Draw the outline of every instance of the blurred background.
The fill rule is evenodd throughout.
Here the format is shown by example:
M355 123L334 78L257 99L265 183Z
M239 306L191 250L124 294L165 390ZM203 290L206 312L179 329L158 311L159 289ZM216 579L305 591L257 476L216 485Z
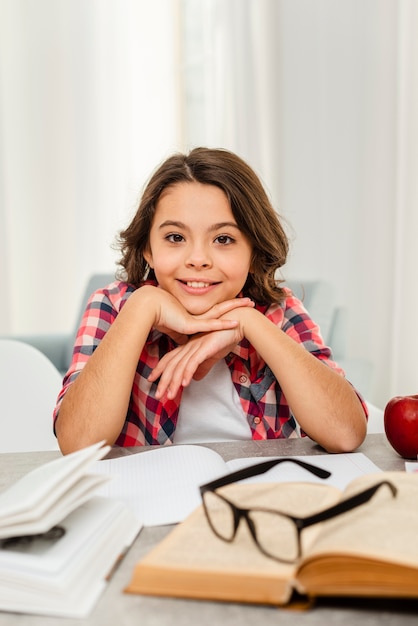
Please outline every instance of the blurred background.
M338 302L347 312L346 340L350 357L371 361L374 371L367 398L381 408L393 395L417 393L418 309L418 69L418 3L414 0L89 0L0 0L0 334L68 331L72 328L88 276L96 272L114 272L118 256L113 247L116 234L130 222L143 186L156 165L172 152L200 145L229 148L247 160L260 175L291 238L291 254L283 272L284 278L328 281L334 288Z

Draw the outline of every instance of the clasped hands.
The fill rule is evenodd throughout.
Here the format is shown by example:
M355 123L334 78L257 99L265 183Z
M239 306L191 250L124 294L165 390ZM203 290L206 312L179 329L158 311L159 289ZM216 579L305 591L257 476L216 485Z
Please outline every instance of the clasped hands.
M185 330L179 332L177 323L173 323L174 316L167 315L167 308L164 312L164 319L155 325L157 329L171 337L179 345L162 357L147 379L151 382L159 380L155 397L160 400L174 398L178 392L180 387L185 387L189 385L192 379L201 380L219 360L225 357L243 338L242 325L238 322L237 308L254 307L254 302L248 298L236 298L216 305L203 314L199 315L193 315L186 313L192 320L186 320Z

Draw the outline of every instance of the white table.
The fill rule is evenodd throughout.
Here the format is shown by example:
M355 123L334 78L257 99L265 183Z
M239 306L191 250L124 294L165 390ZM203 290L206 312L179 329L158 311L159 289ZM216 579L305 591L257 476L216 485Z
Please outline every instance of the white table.
M170 531L171 527L155 527L143 529L113 577L89 618L84 620L51 618L21 614L0 613L0 626L184 626L255 626L300 625L315 626L332 625L351 626L355 624L370 626L399 626L410 624L416 626L418 619L418 602L405 602L357 600L336 601L331 603L323 601L307 612L296 612L283 608L140 596L123 593L137 561ZM207 444L219 452L226 460L247 456L303 455L323 454L323 450L306 438L274 441ZM0 454L0 489L4 488L32 469L58 456L57 452ZM358 450L366 455L383 470L404 470L404 461L391 449L383 434L370 434ZM123 449L113 448L111 455L115 456L137 453L144 449L132 448Z

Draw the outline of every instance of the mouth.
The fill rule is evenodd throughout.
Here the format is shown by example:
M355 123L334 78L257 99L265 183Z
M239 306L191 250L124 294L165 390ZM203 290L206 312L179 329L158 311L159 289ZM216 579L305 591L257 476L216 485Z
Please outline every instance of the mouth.
M205 282L201 281L185 281L184 284L185 284L189 287L194 288L205 288L211 286L212 283Z
M220 283L214 282L194 280L179 280L179 282L187 292L192 293L206 293Z

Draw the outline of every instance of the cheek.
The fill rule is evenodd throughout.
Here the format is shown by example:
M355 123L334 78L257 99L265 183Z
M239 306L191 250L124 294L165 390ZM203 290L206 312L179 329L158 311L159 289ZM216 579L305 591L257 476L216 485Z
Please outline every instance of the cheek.
M228 269L228 279L234 292L234 296L242 290L247 280L248 276L247 265L243 262L239 264L231 264Z
M228 264L229 272L230 276L238 280L243 279L245 280L250 270L250 259L244 257L235 259Z
M157 277L160 276L162 277L171 274L174 270L176 266L176 263L172 256L168 255L154 255L152 259L153 263L153 268L155 273Z

